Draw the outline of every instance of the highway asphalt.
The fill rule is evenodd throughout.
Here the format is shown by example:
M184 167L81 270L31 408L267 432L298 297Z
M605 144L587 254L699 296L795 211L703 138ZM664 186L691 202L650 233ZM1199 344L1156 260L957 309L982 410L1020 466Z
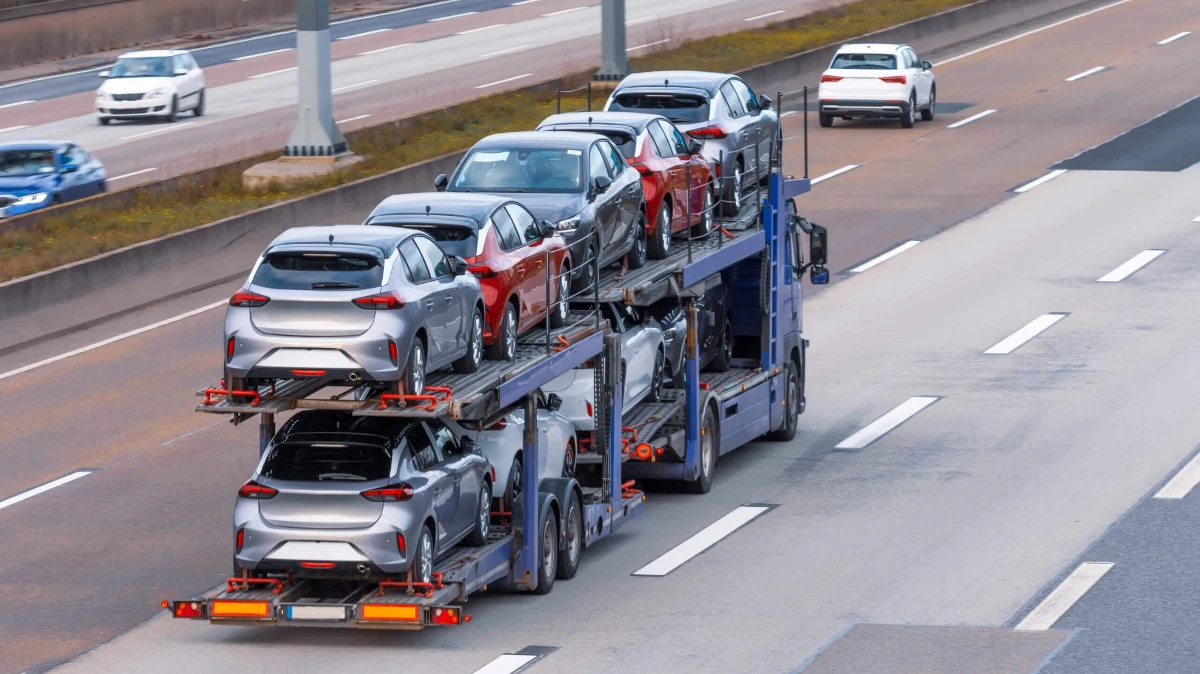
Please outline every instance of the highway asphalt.
M1152 146L1187 147L1197 132L1184 112L1138 127L1198 95L1194 82L1161 65L1200 60L1197 36L1156 44L1184 30L1200 31L1200 7L1185 0L1129 0L1070 22L959 59L961 51L933 55L941 97L958 110L908 131L886 123L855 122L811 131L811 176L829 176L799 201L802 213L830 228L833 286L810 296L804 317L810 360L808 407L793 443L754 443L722 459L709 495L651 494L645 514L586 554L580 574L545 596L483 595L470 601L470 626L413 634L216 627L155 616L158 599L206 590L228 573L232 498L255 461L256 431L193 413L195 390L219 377L221 310L204 311L15 375L16 369L227 298L231 283L0 357L0 532L0 672L39 672L98 644L55 672L222 672L251 663L285 671L477 671L497 658L533 646L553 648L527 672L855 672L997 674L1194 671L1190 567L1200 470L1184 470L1200 441L1193 419L1200 379L1193 341L1199 327L1200 168L1166 169L1113 139L1134 128ZM632 573L741 505L775 504L726 539L664 577L638 577ZM800 118L785 120L786 160L798 162ZM1053 173L1050 168L1094 146L1096 161ZM912 644L943 655L941 670L921 665ZM4 500L68 476L71 480L8 506ZM1134 156L1141 170L1109 170L1114 158ZM1179 498L1153 499L1167 484Z

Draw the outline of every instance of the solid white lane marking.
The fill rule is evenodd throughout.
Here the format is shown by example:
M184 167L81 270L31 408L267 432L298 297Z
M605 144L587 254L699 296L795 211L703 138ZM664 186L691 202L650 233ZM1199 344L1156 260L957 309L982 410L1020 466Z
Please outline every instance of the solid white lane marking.
M357 54L360 56L371 55L385 52L405 47L412 46L412 43L404 43L402 44L394 45L390 46L367 51Z
M4 133L24 129L30 127L27 125L17 125L19 126L14 126L0 129L0 133Z
M629 48L625 51L629 52L646 48L669 42L671 40L668 38L648 43Z
M771 508L764 506L740 506L658 558L633 573L636 576L664 576L703 552Z
M1030 613L1013 629L1023 631L1044 631L1049 629L1113 567L1114 563L1104 562L1084 562L1076 569Z
M815 178L810 181L814 185L843 174L860 167L860 165L848 165L835 170Z
M1064 79L1065 82L1074 82L1100 72L1106 69L1106 66L1099 66Z
M1053 179L1058 177L1067 172L1067 169L1056 169L1038 178L1015 189L1014 192L1019 193L1025 193Z
M1191 34L1191 31L1183 31L1163 40L1156 43L1158 46L1166 45L1183 38Z
M526 44L482 55L478 58L485 59L501 55L517 52L531 47L532 45Z
M958 128L997 112L995 109L989 109L970 117L955 123L948 125L947 128L952 129Z
M2 501L0 501L0 510L4 509L57 487L91 474L94 471L78 471L57 479Z
M798 112L793 110L794 111L788 111L779 116L782 118L785 118L793 116L797 114L798 114Z
M548 13L541 16L545 17L549 17L561 15L577 11L587 8L591 6L581 6Z
M370 80L332 89L330 93L337 93L367 86L380 82L379 78Z
M852 273L860 273L868 270L912 248L921 243L921 240L910 240L899 245L872 259L849 270Z
M37 101L31 100L26 100L22 101L0 105L0 109L10 108L33 103Z
M1132 1L1133 0L1118 0L1118 1L1041 27L1017 35L964 53L933 64L935 67L950 63L1033 35L1074 21Z
M1193 222L1200 223L1200 216L1198 216L1191 221Z
M233 58L232 61L243 61L257 58L270 55L292 51L293 51L293 48L282 48L284 49L279 49L255 54Z
M429 19L429 22L437 22L459 18L476 14L479 12L473 11L466 12L457 14Z
M277 70L259 74L257 75L251 76L247 79L257 79L290 72L295 71L299 68L297 67L290 67L283 69Z
M538 659L538 656L530 655L504 654L493 660L474 672L473 674L513 674Z
M521 6L525 5L532 4L540 0L523 0L514 3L509 6Z
M109 182L117 181L128 178L147 173L158 170L159 167L152 167L124 174L114 177L108 179Z
M1165 250L1149 249L1141 252L1109 273L1099 278L1098 282L1114 283L1122 281L1166 252Z
M372 116L371 114L364 114L343 120L339 120L335 123L339 124L343 124L368 118Z
M89 345L85 346L0 374L0 381L57 362L67 359L152 330L184 320L219 307L227 305L228 299L223 300L209 304L173 317L114 336Z
M982 352L988 355L1006 355L1011 353L1021 346L1028 342L1066 317L1067 313L1048 313L1036 318L1009 336Z
M916 396L907 400L891 410L873 422L836 445L834 449L863 449L940 399L935 396Z
M783 14L785 10L779 10L771 12L765 14L759 15L744 19L744 22L749 22L758 20L781 14Z
M1155 495L1155 499L1184 499L1200 481L1200 453L1194 457L1167 482Z
M475 89L481 89L499 85L511 82L532 76L531 72L516 76L493 82L481 85L475 87Z
M508 24L494 24L491 25L459 32L455 35L466 35L480 32L492 29L497 27L501 27Z
M384 28L382 29L377 29L338 38L338 41L342 41L355 39L371 35L383 33L393 30L389 28Z
M193 125L195 122L183 122L153 130L131 135L130 136L120 137L120 140L130 140L175 131Z
M653 20L657 18L657 15L651 15L649 16L630 21L627 21L627 26L635 25Z

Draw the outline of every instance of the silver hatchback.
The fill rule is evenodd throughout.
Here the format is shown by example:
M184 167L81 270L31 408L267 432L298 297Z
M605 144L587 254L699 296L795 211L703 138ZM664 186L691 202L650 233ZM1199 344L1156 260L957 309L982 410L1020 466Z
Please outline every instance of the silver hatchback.
M461 259L446 256L432 239L421 233L397 227L340 226L290 228L269 245L258 261L243 288L231 297L225 320L225 378L230 390L244 390L275 379L322 378L334 383L371 382L390 392L403 380L405 394L421 394L427 373L452 364L458 372L474 372L482 359L483 305L480 284Z

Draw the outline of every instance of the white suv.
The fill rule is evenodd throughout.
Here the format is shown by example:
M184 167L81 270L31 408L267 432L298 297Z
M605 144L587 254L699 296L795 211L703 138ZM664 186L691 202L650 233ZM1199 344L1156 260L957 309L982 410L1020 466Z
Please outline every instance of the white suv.
M156 118L173 122L179 113L188 110L198 117L205 113L205 83L202 71L188 51L172 49L126 53L119 58L111 69L98 73L105 80L97 92L95 104L96 112L100 124L107 125L114 119L133 119Z
M912 128L918 110L924 121L934 120L936 104L936 85L931 63L920 60L912 48L906 45L876 44L849 44L840 48L821 78L818 93L820 126L831 127L835 116L845 119L860 118L898 118L904 128Z

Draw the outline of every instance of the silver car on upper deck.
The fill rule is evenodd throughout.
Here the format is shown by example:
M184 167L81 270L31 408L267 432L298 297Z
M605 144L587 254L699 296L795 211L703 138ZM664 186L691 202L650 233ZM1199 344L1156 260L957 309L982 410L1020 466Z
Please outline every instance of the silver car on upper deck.
M244 287L231 297L225 320L224 339L226 382L231 390L243 390L274 379L321 378L334 382L369 382L391 391L403 380L405 393L422 393L427 373L452 364L458 372L473 372L482 360L483 306L480 284L461 259L446 256L428 235L402 228L340 225L289 229L270 244L256 263Z

